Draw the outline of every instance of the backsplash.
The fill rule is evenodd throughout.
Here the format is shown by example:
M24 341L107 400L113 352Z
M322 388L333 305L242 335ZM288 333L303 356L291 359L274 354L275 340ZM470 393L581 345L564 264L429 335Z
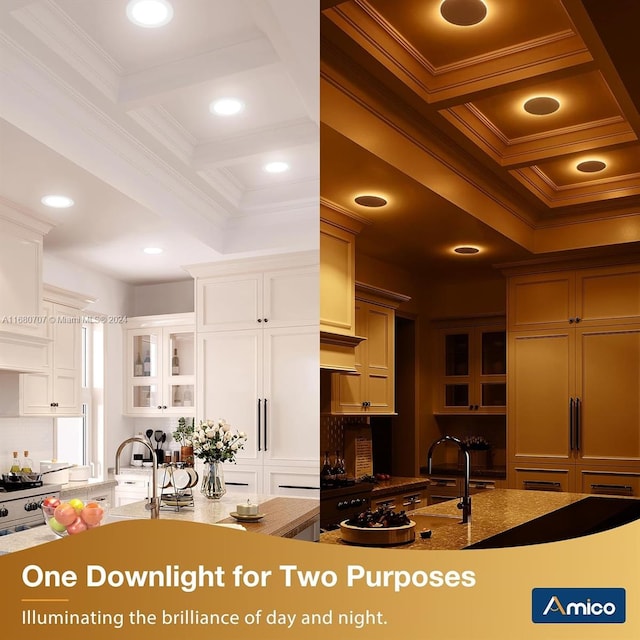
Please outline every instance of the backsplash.
M6 473L11 465L13 451L17 451L21 459L25 450L29 450L29 456L39 470L39 461L51 459L53 454L53 419L48 417L36 418L0 418L0 472Z
M368 424L368 418L357 416L338 416L322 415L320 419L320 459L322 463L325 451L328 451L333 456L337 451L344 452L344 430L345 426L352 425Z

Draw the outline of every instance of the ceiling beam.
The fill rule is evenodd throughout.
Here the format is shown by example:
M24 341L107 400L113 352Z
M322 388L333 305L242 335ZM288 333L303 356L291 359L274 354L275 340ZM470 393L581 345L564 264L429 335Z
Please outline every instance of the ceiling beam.
M317 125L307 120L295 120L266 128L247 132L243 135L221 140L217 140L198 145L195 149L192 162L193 167L197 170L207 167L226 166L237 164L251 158L276 150L280 150L312 144L317 144L319 135Z
M120 86L118 102L130 109L155 103L163 97L180 89L218 78L259 69L279 62L278 55L267 38L256 38L188 58L175 61L160 66L123 76Z
M320 14L316 3L297 0L243 0L254 21L270 40L280 59L294 83L301 97L308 115L315 123L319 123L319 86L318 81L320 48L319 23Z

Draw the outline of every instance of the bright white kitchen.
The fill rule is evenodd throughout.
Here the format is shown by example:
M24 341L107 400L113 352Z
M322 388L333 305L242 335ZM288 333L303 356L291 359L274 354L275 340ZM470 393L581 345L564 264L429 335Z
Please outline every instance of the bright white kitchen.
M236 467L228 466L229 494L316 497L318 466L317 254L318 246L318 13L316 3L281 0L158 2L156 13L145 17L133 1L13 0L0 6L2 100L0 104L0 351L0 468L3 474L11 469L14 450L35 463L55 459L87 467L95 484L110 479L118 446L126 439L149 430L167 434L160 446L167 452L178 449L171 437L180 417L190 420L222 418L249 435ZM135 344L153 344L154 354L165 359L151 381L137 379ZM84 355L74 364L71 388L59 382L55 365L77 348ZM65 316L71 310L85 322L58 326L44 318ZM177 385L168 383L174 355L184 366ZM67 407L55 400L56 388L74 392ZM136 447L124 449L121 464L130 468Z

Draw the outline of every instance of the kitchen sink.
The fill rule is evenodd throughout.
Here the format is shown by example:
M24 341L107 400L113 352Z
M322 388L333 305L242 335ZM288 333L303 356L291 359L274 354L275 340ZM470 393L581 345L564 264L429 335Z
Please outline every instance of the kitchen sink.
M640 519L640 500L598 496L591 496L528 522L466 547L466 549L481 549L511 547L544 543L569 539L602 532Z

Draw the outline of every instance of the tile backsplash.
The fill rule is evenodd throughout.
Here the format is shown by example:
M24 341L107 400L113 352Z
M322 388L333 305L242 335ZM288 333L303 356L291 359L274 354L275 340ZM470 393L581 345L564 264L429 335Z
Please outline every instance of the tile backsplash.
M22 458L24 450L29 450L29 456L34 462L36 469L39 469L39 461L51 459L53 452L53 419L48 417L40 418L0 418L0 472L6 473L11 465L13 451L18 451L19 457Z

